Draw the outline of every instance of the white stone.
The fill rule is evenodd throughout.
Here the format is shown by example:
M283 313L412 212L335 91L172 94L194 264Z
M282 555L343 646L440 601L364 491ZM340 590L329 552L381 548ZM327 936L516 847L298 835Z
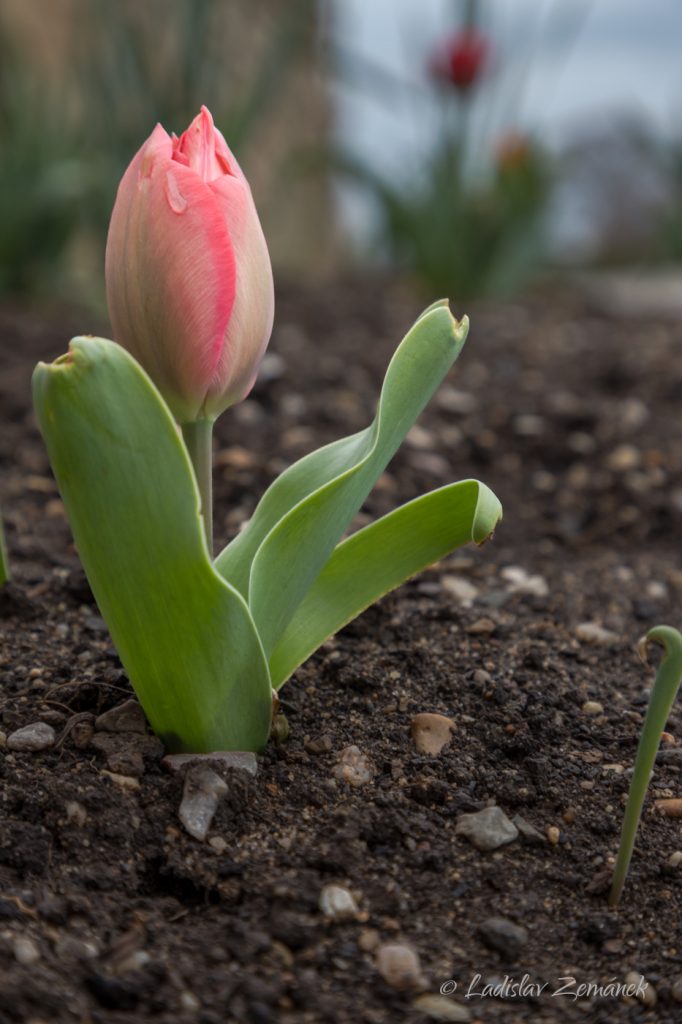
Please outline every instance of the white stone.
M341 921L355 918L359 909L351 892L345 887L335 884L327 884L321 891L319 899L319 907L324 916L333 921Z
M189 768L185 780L182 799L178 814L180 820L188 833L201 842L205 839L220 801L228 791L228 787L224 780L205 764L198 764Z
M36 722L25 726L11 733L7 739L7 747L11 750L21 752L35 752L50 748L55 745L56 737L55 730L45 722Z
M577 638L583 642L598 645L610 645L619 640L618 635L596 623L590 622L583 622L577 626L575 632Z
M399 990L413 990L423 988L425 984L425 980L422 974L419 956L412 947L404 943L385 943L379 946L376 951L376 964L378 972L388 985Z

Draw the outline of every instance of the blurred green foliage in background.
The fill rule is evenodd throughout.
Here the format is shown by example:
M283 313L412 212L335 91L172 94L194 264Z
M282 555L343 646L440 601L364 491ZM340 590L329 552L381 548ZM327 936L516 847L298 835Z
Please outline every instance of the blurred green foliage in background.
M66 251L78 236L81 240L80 263L101 262L108 222L118 183L125 167L157 122L180 134L205 102L238 157L249 146L254 130L269 109L311 29L315 0L297 0L283 8L256 61L245 58L238 70L224 56L224 41L230 30L234 8L217 0L151 0L144 4L90 0L81 5L82 16L69 23L67 64L55 84L2 17L0 28L0 290L7 293L64 292L68 276ZM101 266L85 269L82 299L98 287Z
M431 151L406 153L405 163L410 169L396 181L345 151L332 155L332 167L369 190L380 210L379 248L394 266L409 274L426 295L449 295L458 300L507 293L519 287L545 256L543 222L551 187L550 161L538 142L522 131L505 129L497 138L490 138L490 118L497 115L499 107L507 108L507 123L512 123L521 101L519 88L515 97L507 80L498 74L501 61L485 23L485 5L478 0L469 0L453 9L459 17L454 28L434 48L429 67L431 86L427 96L414 95L413 99L439 111L439 124ZM370 67L365 60L363 69L378 98L394 105L396 92L411 88L378 66Z
M163 4L163 17L150 16L150 5L134 7L105 0L91 0L88 9L90 18L79 26L78 50L84 56L78 70L80 95L87 97L86 142L90 165L97 167L97 189L92 198L91 212L100 228L107 225L116 186L132 155L157 122L180 134L205 103L236 155L241 154L250 142L253 131L267 112L307 33L315 0L297 0L285 7L259 61L251 63L250 79L240 82L224 56L221 37L231 31L228 5L211 0L172 0ZM216 26L216 15L228 14L227 20ZM92 47L91 39L100 38L104 45Z
M79 212L85 193L85 167L77 155L77 132L65 98L50 90L32 74L22 55L6 34L1 33L0 42L0 291L21 294L38 291L50 277L56 285L59 278L59 258L79 219Z
M393 184L366 167L343 157L335 163L338 168L366 185L379 202L382 215L382 241L393 265L408 271L426 294L451 295L460 300L511 292L522 284L528 274L539 265L543 252L542 217L551 186L547 158L533 140L511 136L500 143L491 166L475 177L468 176L463 166L465 154L455 138L447 139L426 164L425 173L409 187Z

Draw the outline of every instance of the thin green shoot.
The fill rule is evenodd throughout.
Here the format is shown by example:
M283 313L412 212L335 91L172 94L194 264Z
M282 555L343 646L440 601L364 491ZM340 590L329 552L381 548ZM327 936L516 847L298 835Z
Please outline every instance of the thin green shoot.
M608 900L610 906L615 907L619 902L627 876L644 801L651 777L662 734L682 680L682 635L676 629L666 626L657 626L650 630L639 643L639 655L646 661L647 648L654 643L661 645L665 651L657 672L638 747L622 830L621 839Z

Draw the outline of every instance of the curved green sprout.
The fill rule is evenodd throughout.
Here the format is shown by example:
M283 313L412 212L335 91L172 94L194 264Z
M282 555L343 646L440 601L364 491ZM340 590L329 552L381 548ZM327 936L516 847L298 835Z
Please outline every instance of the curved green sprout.
M657 672L638 747L623 825L620 844L608 901L611 908L618 905L627 876L643 805L663 731L682 681L682 635L676 629L666 626L657 626L650 630L640 642L638 651L645 661L647 648L652 643L660 644L665 651Z

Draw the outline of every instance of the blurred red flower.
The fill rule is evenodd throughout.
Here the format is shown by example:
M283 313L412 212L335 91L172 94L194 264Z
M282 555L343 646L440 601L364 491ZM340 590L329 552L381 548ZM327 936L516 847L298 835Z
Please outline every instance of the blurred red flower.
M459 92L467 92L480 76L488 62L489 46L487 39L473 27L460 30L438 47L431 60L430 69L435 78L453 85Z

